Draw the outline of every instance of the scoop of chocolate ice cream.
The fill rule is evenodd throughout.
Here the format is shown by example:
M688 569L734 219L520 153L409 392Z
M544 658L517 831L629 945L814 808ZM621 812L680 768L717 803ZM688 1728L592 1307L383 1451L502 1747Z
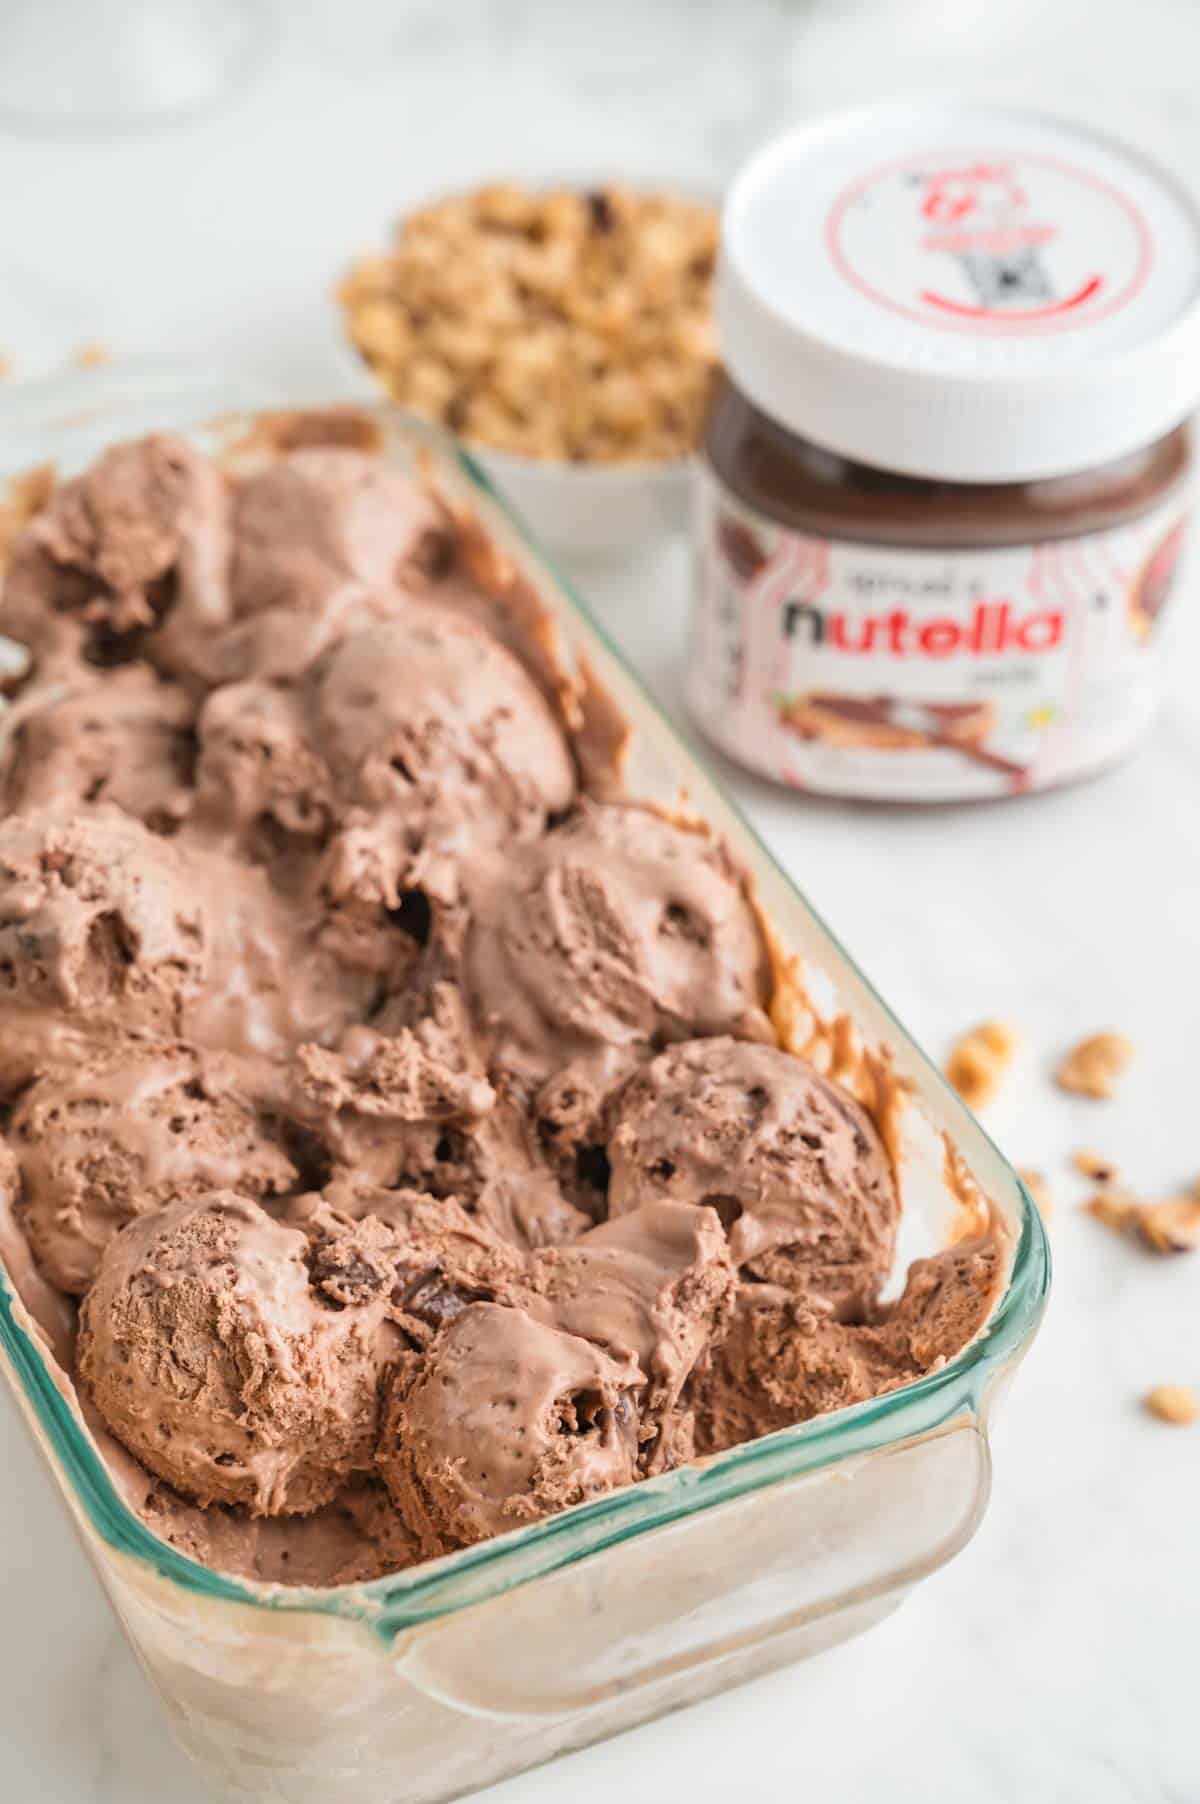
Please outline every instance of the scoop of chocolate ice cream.
M138 1042L98 1054L67 1071L55 1070L39 1079L19 1099L10 1122L9 1139L20 1165L23 1193L20 1218L44 1273L63 1291L82 1295L92 1281L105 1248L128 1220L155 1212L167 1202L229 1187L257 1199L285 1192L296 1182L297 1172L280 1146L269 1136L253 1107L207 1073L196 1053L182 1045Z
M474 1056L459 993L447 983L434 984L428 1010L410 1025L400 1022L393 1027L381 1014L379 1027L358 1024L348 1029L334 1049L310 1044L299 1049L294 1070L296 1105L310 1123L322 1130L338 1162L359 1166L370 1165L370 1136L362 1131L368 1122L435 1124L477 1118L492 1110L496 1094Z
M90 677L43 685L17 703L0 762L3 813L46 807L65 809L105 801L162 832L173 832L190 809L193 706L185 691L142 665L128 665Z
M303 699L299 694L267 683L252 681L228 684L214 691L202 707L197 726L198 749L195 810L199 823L230 829L235 838L244 837L252 850L254 831L266 825L303 840L315 841L328 831L337 813L330 772L310 744L305 728Z
M711 1032L765 1040L771 1033L765 1012L770 983L766 947L741 879L718 842L645 808L584 801L566 822L508 860L477 889L467 952L466 979L479 1020L495 1039L499 1063L541 1078L570 1058L600 1046L643 1047Z
M402 1517L415 1533L426 1558L445 1553L602 1494L637 1477L637 1415L634 1397L643 1377L633 1360L617 1361L588 1341L539 1322L521 1309L476 1302L452 1320L438 1336L422 1364L397 1367L385 1408L378 1455L379 1469Z
M499 1238L520 1248L534 1248L569 1239L587 1224L540 1159L531 1132L518 1111L499 1097L478 1063L459 992L447 982L435 982L426 1012L407 1023L388 1024L385 1011L378 1027L351 1027L333 1049L310 1044L299 1048L292 1066L291 1106L325 1148L335 1168L361 1184L412 1189L460 1201Z
M739 1291L732 1327L691 1386L697 1452L709 1454L910 1383L951 1359L981 1328L994 1301L1002 1273L1001 1250L994 1237L967 1241L911 1265L903 1295L896 1303L875 1310L867 1322L842 1322L821 1298L809 1299L772 1284L749 1283Z
M727 1225L734 1262L753 1276L824 1294L841 1303L870 1301L891 1264L900 1205L890 1159L869 1114L843 1087L778 1047L723 1038L691 1041L664 1051L632 1079L621 1098L607 1150L611 1171L607 1202L614 1218L657 1198L711 1205Z
M517 659L484 629L427 601L412 601L382 620L347 635L314 674L311 734L345 805L362 812L368 833L381 849L380 866L391 903L401 883L429 879L429 869L450 854L527 839L570 802L576 778L566 739L545 698Z
M113 807L68 817L35 810L0 822L0 1087L10 1091L50 1064L66 1065L68 1052L83 1039L127 1030L170 1038L178 1033L187 1004L199 995L205 972L205 929L202 905L175 847Z
M80 572L55 564L30 525L17 534L4 559L3 582L0 588L0 632L24 648L37 681L47 687L76 677L93 636L83 613L93 587Z
M157 434L107 449L83 474L61 487L28 530L32 542L44 556L49 580L40 623L32 622L35 640L56 612L74 613L86 625L80 646L88 660L104 664L134 654L142 636L170 617L169 637L182 640L214 630L229 618L228 573L229 546L228 501L223 479L213 464L181 437Z
M284 456L241 485L234 503L235 554L233 565L233 590L238 615L256 614L283 604L309 614L315 601L348 580L384 588L403 586L414 573L420 576L446 537L446 521L430 495L397 466L379 458L344 447L308 447Z
M602 1347L620 1362L635 1361L647 1380L636 1399L639 1413L639 1462L642 1472L656 1473L691 1457L691 1417L677 1413L681 1392L713 1340L722 1335L733 1305L735 1272L719 1221L712 1211L670 1202L651 1202L582 1236L577 1241L541 1252L533 1263L534 1284L549 1306L554 1325Z
M309 1242L301 1231L272 1220L256 1202L223 1191L197 1200L177 1202L131 1223L109 1243L81 1312L78 1366L81 1380L110 1431L146 1466L195 1503L244 1504L253 1515L304 1514L329 1501L350 1474L369 1469L376 1435L378 1376L393 1342L377 1308L336 1306L312 1289L308 1264Z
M317 945L310 923L272 887L263 871L214 851L158 836L112 806L69 815L34 811L0 822L0 1087L10 1092L53 1064L63 1068L82 1044L105 1044L130 1033L276 1057L300 1042L330 1036L361 1012L372 985L369 974L346 971Z

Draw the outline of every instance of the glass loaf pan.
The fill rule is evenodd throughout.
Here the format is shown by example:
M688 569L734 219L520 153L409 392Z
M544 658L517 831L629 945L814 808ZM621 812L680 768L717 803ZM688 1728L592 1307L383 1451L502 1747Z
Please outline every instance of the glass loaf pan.
M629 788L672 805L685 792L752 874L761 905L808 993L851 1022L856 1043L887 1048L905 1092L903 1261L945 1242L973 1180L1009 1229L1006 1281L985 1330L940 1371L888 1395L773 1435L430 1564L364 1586L306 1592L228 1578L194 1564L153 1537L118 1496L54 1363L0 1268L0 1362L96 1571L182 1742L220 1796L285 1804L434 1804L834 1644L879 1620L974 1533L988 1497L990 1408L1035 1333L1048 1289L1048 1248L1038 1214L1009 1166L650 701L585 607L541 560L473 463L436 433L382 405L368 409L384 431L387 456L430 459L439 485L475 512L535 585L559 623L571 658L586 657L635 729ZM118 369L14 395L0 410L5 474L51 458L69 475L110 443L160 426L189 431L202 445L227 442L233 412L280 399L174 368Z

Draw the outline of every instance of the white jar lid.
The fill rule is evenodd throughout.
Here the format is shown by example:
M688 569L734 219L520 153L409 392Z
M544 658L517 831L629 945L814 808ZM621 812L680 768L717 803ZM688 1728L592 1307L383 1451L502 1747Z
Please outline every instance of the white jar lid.
M716 310L723 358L734 384L764 413L834 453L897 472L950 481L1024 481L1082 470L1136 451L1179 424L1200 402L1200 212L1193 197L1152 161L1119 142L1052 116L936 98L861 109L820 119L765 146L736 177L725 207Z

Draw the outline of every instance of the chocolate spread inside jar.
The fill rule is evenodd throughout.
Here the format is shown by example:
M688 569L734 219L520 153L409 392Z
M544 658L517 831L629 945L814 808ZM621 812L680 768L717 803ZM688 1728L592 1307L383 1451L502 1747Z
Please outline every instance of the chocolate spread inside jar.
M725 365L710 410L695 511L697 591L688 676L689 701L707 733L741 763L799 788L866 799L949 801L1035 790L1098 770L1131 749L1156 710L1161 620L1184 540L1192 446L1185 419L1196 403L1200 229L1192 205L1138 156L1052 120L929 103L827 121L768 147L737 180L726 208L718 313Z

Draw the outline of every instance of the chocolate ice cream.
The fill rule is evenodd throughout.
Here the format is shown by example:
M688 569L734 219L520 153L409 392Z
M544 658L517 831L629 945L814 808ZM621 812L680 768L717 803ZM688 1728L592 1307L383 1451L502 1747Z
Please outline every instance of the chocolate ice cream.
M750 1283L741 1287L731 1330L693 1386L696 1450L706 1455L894 1389L937 1369L979 1332L994 1301L1000 1276L1001 1252L995 1238L973 1239L911 1265L903 1296L892 1306L873 1306L859 1323L840 1320L820 1295L808 1296L772 1284Z
M773 1038L766 1012L771 981L766 947L742 880L718 840L643 807L583 802L568 819L478 886L467 954L467 979L480 1020L495 1040L497 1062L518 1072L544 1076L570 1058L603 1048L636 1049L706 1033L731 1033L758 1041Z
M310 1038L328 1036L360 1013L373 988L367 975L345 969L317 943L311 923L272 886L265 872L186 839L162 839L112 805L70 814L35 810L0 821L0 1088L8 1094L54 1064L62 1066L82 1049L134 1035L184 1039L201 1046L275 1058Z
M711 1210L668 1202L652 1202L588 1232L573 1243L545 1250L534 1262L533 1281L555 1325L601 1346L618 1360L634 1359L645 1378L634 1399L638 1413L638 1469L650 1474L684 1462L692 1453L691 1418L679 1408L681 1393L695 1369L723 1337L734 1300L735 1271L719 1221Z
M711 831L629 798L619 779L623 724L592 678L568 668L535 589L487 533L416 479L358 448L308 445L235 480L182 440L161 434L111 451L57 491L16 539L0 598L0 624L33 654L0 726L0 1254L77 1390L85 1418L124 1493L163 1539L213 1566L274 1582L349 1583L459 1548L751 1437L910 1381L954 1354L984 1321L1004 1264L999 1238L975 1239L913 1266L900 1302L883 1305L900 1208L896 1175L871 1110L784 1045L800 1009L743 874Z
M106 801L161 833L175 833L191 806L194 706L184 690L142 665L127 665L98 676L89 672L47 687L23 708L19 703L8 720L0 762L3 810L8 814L44 807L67 809Z
M79 659L102 666L136 655L160 626L171 641L212 633L229 618L228 567L230 546L226 484L215 466L179 436L160 434L109 449L83 474L59 489L17 544L0 611L0 627L33 651L41 676L68 669Z
M31 809L0 822L0 1087L8 1096L50 1066L64 1067L86 1046L126 1032L172 1037L182 1032L190 1011L201 1006L209 970L206 955L207 924L201 893L188 879L179 850L113 806L67 816Z
M290 687L259 681L226 685L209 697L200 720L199 802L208 819L223 812L244 828L268 820L282 833L325 844L334 827L342 834L329 853L331 870L350 874L338 887L395 906L402 888L417 882L442 890L448 881L447 863L490 845L530 839L573 798L575 774L565 736L542 693L516 658L482 627L425 599L398 599L388 608L362 601L353 625L303 679Z
M482 628L427 601L416 601L343 640L319 670L313 690L313 735L345 804L368 815L374 838L384 841L382 872L385 900L394 903L402 883L426 880L440 859L533 838L573 797L575 775L565 737L542 694L519 662Z
M227 1074L183 1044L145 1041L107 1049L64 1071L55 1069L38 1078L17 1102L7 1131L20 1168L23 1198L19 1214L44 1274L65 1293L84 1294L93 1281L106 1246L128 1220L159 1212L167 1202L225 1188L259 1200L295 1188L297 1170L252 1104L229 1085Z
M822 1077L810 1065L776 1047L723 1038L691 1041L664 1052L635 1076L621 1098L607 1151L611 1170L608 1207L615 1218L658 1197L713 1206L727 1229L732 1258L747 1276L820 1293L837 1304L872 1298L891 1265L900 1205L891 1163L872 1119L843 1086Z
M196 812L198 823L232 828L234 838L254 850L254 832L266 827L305 841L318 842L332 825L337 812L330 773L306 736L303 701L298 694L265 682L231 682L213 691L204 705L197 724Z
M253 1515L305 1514L330 1500L351 1473L370 1471L376 1439L378 1382L393 1342L377 1301L332 1308L314 1287L308 1264L309 1242L302 1232L275 1221L248 1198L226 1191L174 1203L130 1223L108 1246L81 1310L78 1367L82 1383L111 1432L147 1467L193 1503L244 1504Z
M427 1348L441 1328L474 1301L522 1302L532 1294L530 1268L525 1256L470 1216L451 1198L436 1199L416 1190L365 1190L351 1181L329 1186L323 1198L304 1210L304 1225L315 1241L310 1264L314 1283L324 1296L338 1305L376 1302L413 1348Z
M378 1455L379 1468L398 1511L416 1534L424 1557L435 1557L612 1490L638 1477L636 1393L645 1379L631 1356L619 1362L590 1341L537 1321L522 1309L476 1302L448 1322L422 1364L399 1365L384 1415Z
M309 447L281 458L242 485L234 504L233 598L239 618L284 604L304 614L314 593L323 597L346 580L389 590L423 574L446 536L445 516L431 495L380 458L345 448Z

